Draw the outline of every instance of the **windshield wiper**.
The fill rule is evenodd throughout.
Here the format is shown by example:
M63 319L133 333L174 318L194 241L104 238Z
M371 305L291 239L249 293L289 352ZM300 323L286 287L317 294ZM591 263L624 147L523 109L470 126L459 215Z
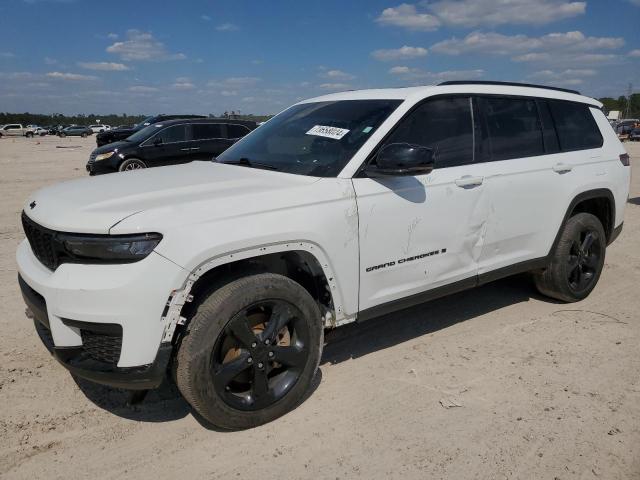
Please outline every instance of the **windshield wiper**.
M215 160L219 163L234 165L244 166L252 168L257 168L277 171L280 169L272 165L252 161L245 157L243 157L237 160L225 161L221 161Z

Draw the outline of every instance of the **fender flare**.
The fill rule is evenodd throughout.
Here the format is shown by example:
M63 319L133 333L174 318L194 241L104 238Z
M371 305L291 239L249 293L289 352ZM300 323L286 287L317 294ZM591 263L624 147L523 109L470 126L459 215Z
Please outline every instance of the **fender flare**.
M570 203L559 227L556 236L547 256L549 258L559 242L563 226L565 225L576 206L583 201L598 198L605 198L609 201L610 209L610 225L603 225L608 240L613 233L614 229L616 209L615 199L613 193L607 188L599 188L597 189L587 190L576 195Z
M334 308L334 318L330 326L338 326L355 321L357 315L347 315L344 310L344 303L342 291L338 286L334 269L328 256L317 243L306 240L296 240L285 242L277 242L229 252L212 257L202 262L190 272L183 284L181 289L173 291L167 303L167 307L161 320L164 324L163 343L171 341L177 324L183 324L184 320L180 315L184 304L194 300L190 294L192 287L199 278L212 269L241 260L245 260L269 254L303 250L315 258L322 269L329 286Z

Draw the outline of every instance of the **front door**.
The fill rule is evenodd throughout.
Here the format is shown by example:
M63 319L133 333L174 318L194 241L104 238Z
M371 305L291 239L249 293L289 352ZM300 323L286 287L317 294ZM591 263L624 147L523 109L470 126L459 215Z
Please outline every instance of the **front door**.
M188 138L187 133L187 125L182 124L165 127L151 138L145 141L141 152L142 160L150 167L181 163L185 163L191 161L191 142Z
M421 145L433 149L436 168L428 175L376 178L364 178L357 176L353 180L359 216L360 264L360 311L415 295L449 284L469 286L475 284L489 210L483 182L483 165L474 163L474 130L470 97L454 96L427 100L406 116L383 143L405 143Z

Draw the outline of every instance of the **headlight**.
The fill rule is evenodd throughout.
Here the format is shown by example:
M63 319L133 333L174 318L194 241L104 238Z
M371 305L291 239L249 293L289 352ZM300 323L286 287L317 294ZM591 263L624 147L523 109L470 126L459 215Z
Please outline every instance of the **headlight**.
M57 239L61 244L63 250L62 254L68 257L68 261L75 263L130 263L138 261L149 255L162 239L162 235L158 233L152 233L129 235L106 235L102 236L69 234L57 234Z
M95 159L96 161L103 160L109 158L115 154L115 151L113 151L106 153L97 155Z

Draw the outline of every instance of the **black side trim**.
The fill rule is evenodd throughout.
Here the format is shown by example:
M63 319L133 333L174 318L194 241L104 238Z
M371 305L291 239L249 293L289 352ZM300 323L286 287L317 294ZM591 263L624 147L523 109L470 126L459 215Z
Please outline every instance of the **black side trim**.
M33 318L48 329L50 329L46 302L43 296L37 292L26 283L20 275L18 275L18 282L24 301L26 305L33 315Z
M608 241L607 245L609 245L615 241L618 237L622 231L624 223L623 221L619 226L615 227L612 232Z
M481 274L478 277L478 285L482 285L510 276L534 270L543 269L547 267L548 263L548 257L541 257L543 258L534 259L521 262Z

